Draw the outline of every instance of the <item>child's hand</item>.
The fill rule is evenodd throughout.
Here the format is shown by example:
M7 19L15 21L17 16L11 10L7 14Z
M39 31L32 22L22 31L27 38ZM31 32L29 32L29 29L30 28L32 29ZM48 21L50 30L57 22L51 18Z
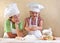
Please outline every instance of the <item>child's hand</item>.
M38 26L33 26L29 29L32 31L34 31L38 30Z
M42 27L35 27L39 30L42 31Z

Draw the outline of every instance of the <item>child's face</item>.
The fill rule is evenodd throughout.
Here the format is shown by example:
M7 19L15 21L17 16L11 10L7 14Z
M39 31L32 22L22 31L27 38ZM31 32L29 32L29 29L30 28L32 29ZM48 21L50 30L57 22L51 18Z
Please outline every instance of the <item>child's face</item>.
M40 12L36 12L30 11L30 16L35 17L37 17L38 16Z
M16 15L12 16L12 20L11 18L12 22L19 22L19 15Z

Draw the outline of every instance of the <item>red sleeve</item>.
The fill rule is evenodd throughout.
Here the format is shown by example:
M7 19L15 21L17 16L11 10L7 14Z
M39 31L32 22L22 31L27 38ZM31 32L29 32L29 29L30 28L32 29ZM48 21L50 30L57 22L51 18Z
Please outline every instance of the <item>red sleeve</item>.
M27 22L29 26L29 17L25 19L25 22L24 25L25 23L24 28L26 25Z
M44 21L43 18L39 17L38 20L38 26L40 26L40 22L41 20Z

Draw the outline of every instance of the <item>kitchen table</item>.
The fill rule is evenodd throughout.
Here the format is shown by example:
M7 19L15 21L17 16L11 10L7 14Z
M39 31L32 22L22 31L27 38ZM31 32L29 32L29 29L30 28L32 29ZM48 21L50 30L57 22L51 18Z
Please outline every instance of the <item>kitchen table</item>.
M11 38L0 38L0 43L60 43L60 37L56 37L56 40L22 40Z

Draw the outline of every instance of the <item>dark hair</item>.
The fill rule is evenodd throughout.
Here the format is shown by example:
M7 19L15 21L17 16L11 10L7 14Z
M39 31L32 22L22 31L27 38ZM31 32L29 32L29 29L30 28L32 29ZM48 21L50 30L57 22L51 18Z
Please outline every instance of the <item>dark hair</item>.
M12 18L12 17L13 16L9 17L10 22Z
M9 20L13 23L15 23L11 20L13 16L12 16L8 18L10 19Z

